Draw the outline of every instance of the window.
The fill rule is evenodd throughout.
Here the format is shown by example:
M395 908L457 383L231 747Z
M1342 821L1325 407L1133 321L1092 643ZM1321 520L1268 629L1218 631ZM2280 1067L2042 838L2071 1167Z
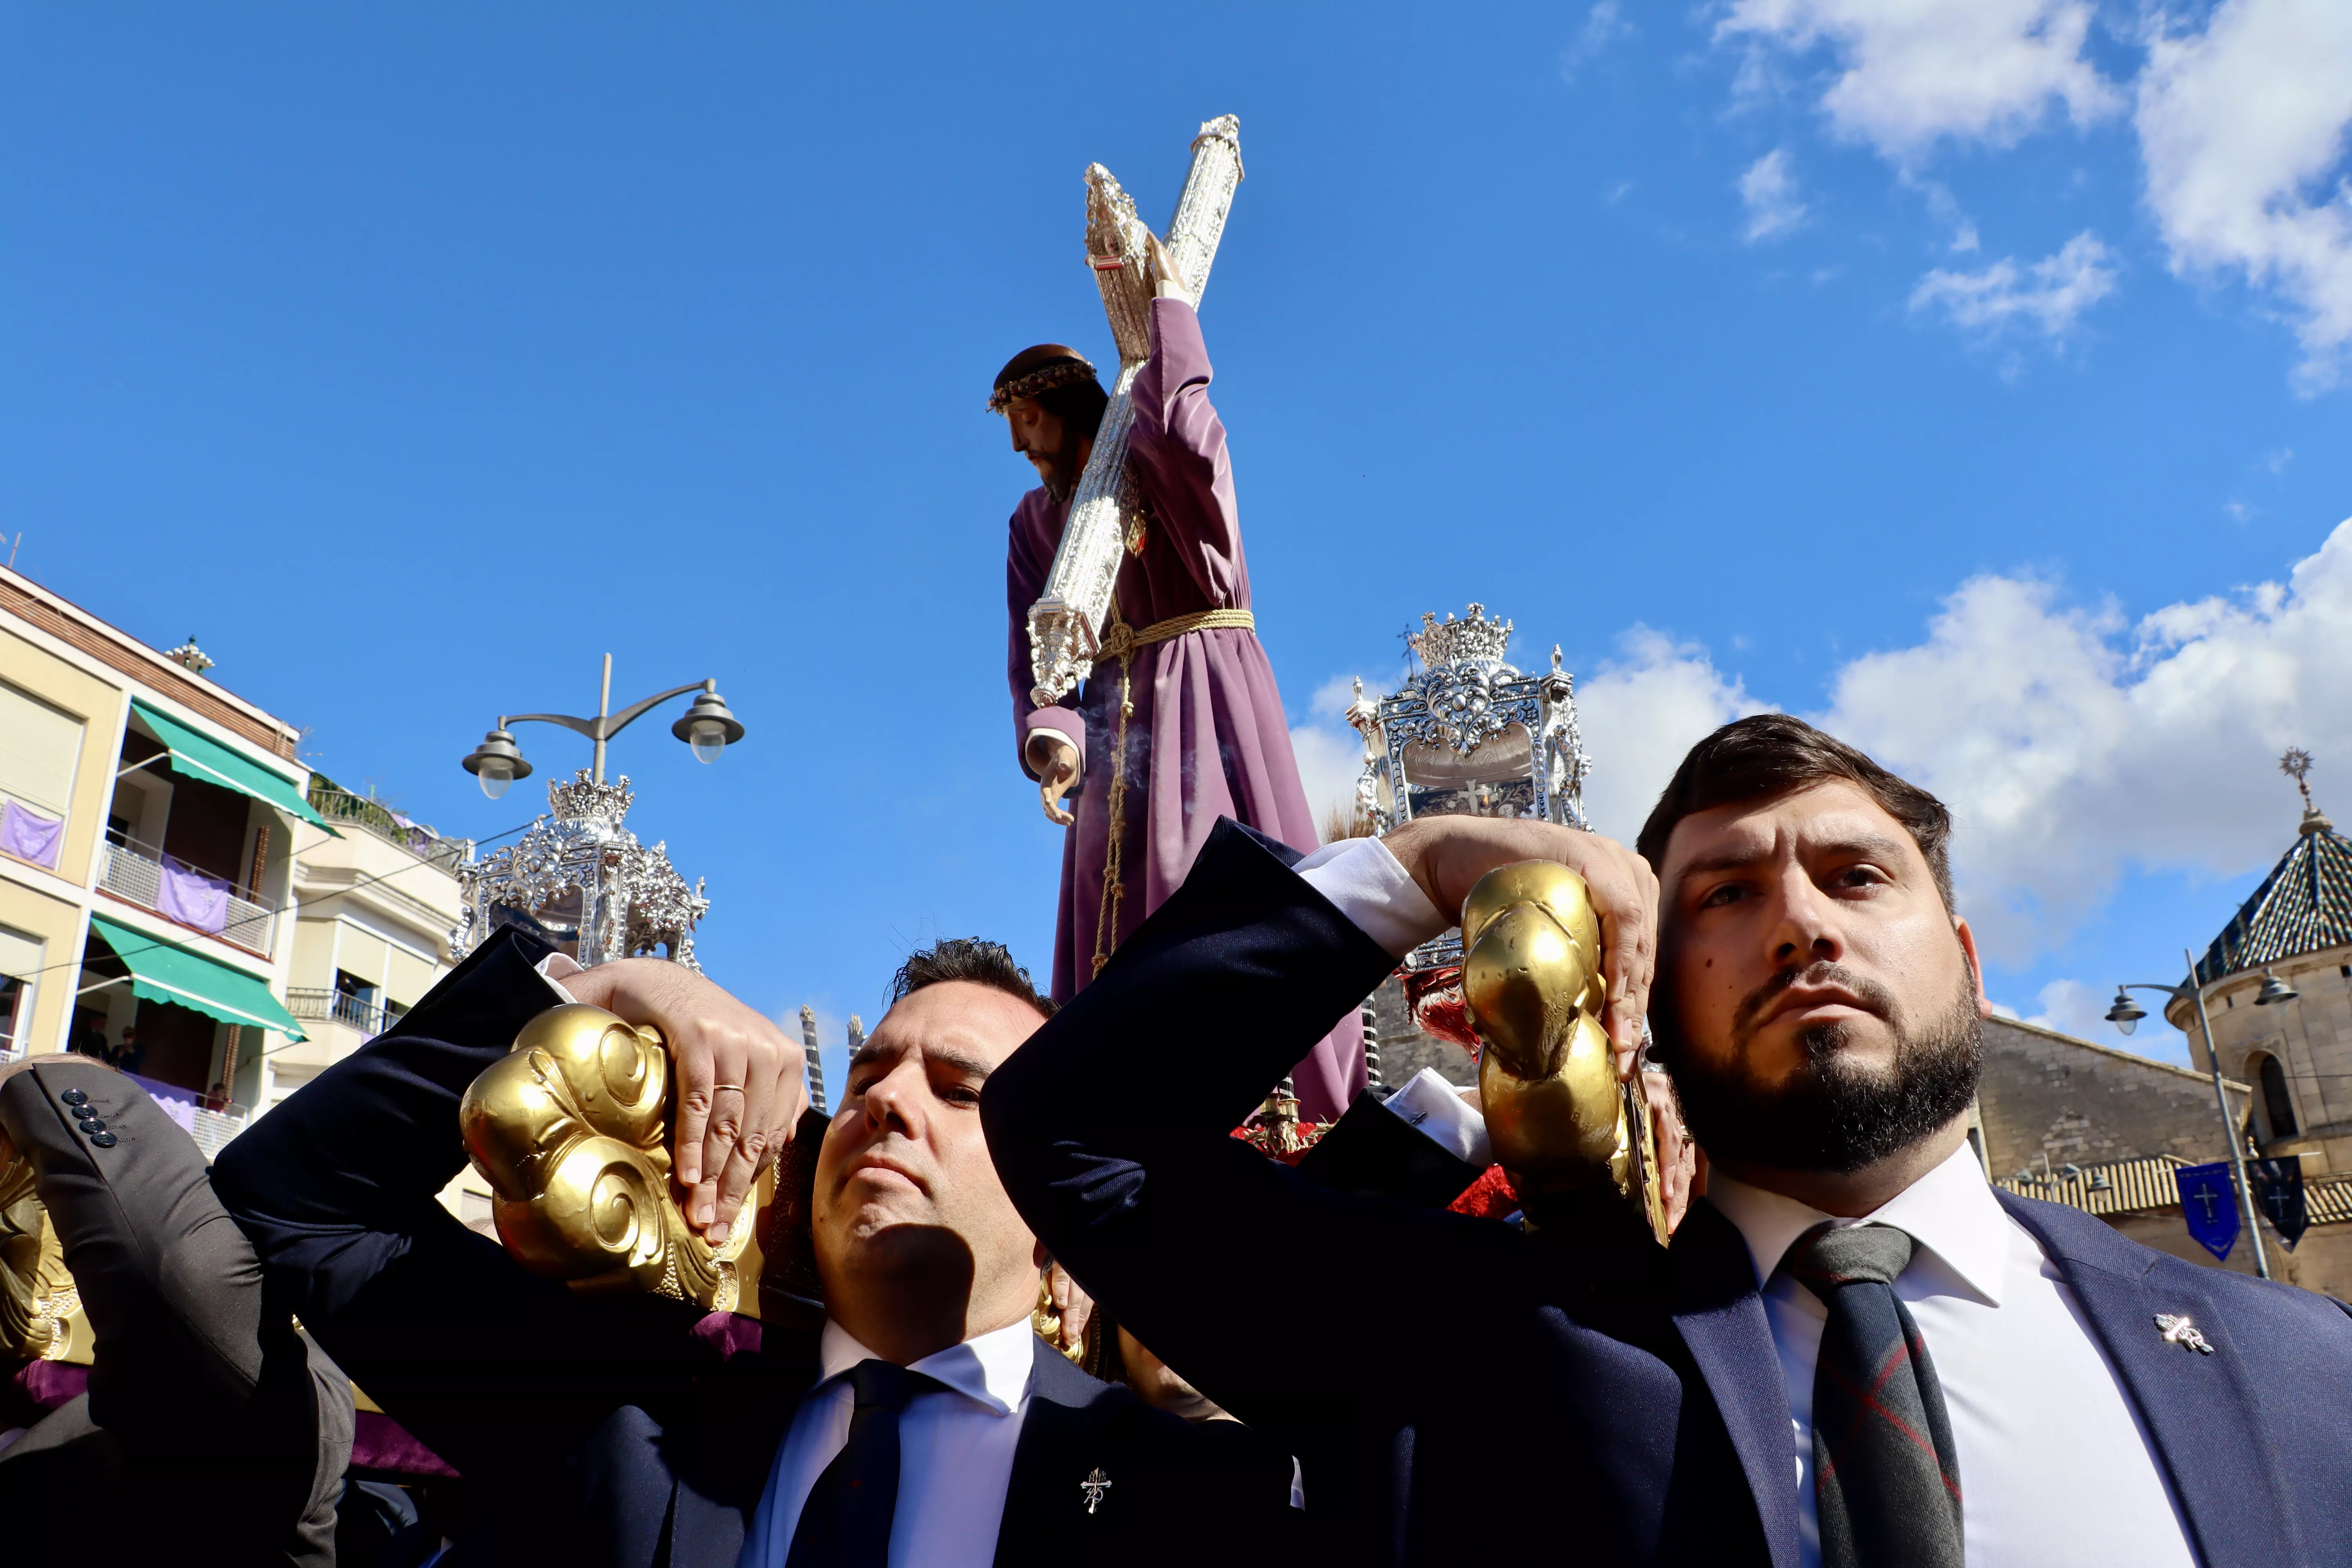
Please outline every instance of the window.
M28 1050L36 979L41 968L44 949L40 941L6 928L0 928L0 1060L14 1060Z
M2273 1140L2295 1136L2298 1128L2283 1066L2274 1056L2263 1055L2259 1061L2258 1073Z
M68 813L82 742L82 721L8 685L0 684L0 795L50 820L61 820Z

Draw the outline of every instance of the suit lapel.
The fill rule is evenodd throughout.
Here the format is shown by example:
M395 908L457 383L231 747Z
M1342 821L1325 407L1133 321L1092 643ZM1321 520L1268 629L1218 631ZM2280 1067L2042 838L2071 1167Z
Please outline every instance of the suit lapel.
M1800 1535L1791 1419L1784 1378L1748 1251L1738 1232L1711 1205L1695 1200L1668 1252L1669 1311L1715 1399L1755 1500L1774 1568L1797 1568Z
M2231 1568L2298 1560L2301 1554L2281 1531L2292 1516L2284 1488L2257 1417L2245 1357L2261 1350L2233 1341L2225 1314L2200 1278L2210 1271L2191 1265L2158 1268L2164 1256L2126 1241L2096 1219L2003 1193L1997 1194L2005 1208L2035 1237L2073 1289L2088 1326L2124 1385L2187 1520L2192 1542L2207 1568ZM2164 1340L2154 1320L2158 1313L2189 1316L2214 1349L2209 1356Z
M1109 1387L1079 1370L1040 1339L1035 1345L1035 1374L1008 1483L994 1557L995 1568L1033 1568L1041 1546L1069 1537L1086 1506L1081 1486L1094 1460L1102 1417L1097 1403Z

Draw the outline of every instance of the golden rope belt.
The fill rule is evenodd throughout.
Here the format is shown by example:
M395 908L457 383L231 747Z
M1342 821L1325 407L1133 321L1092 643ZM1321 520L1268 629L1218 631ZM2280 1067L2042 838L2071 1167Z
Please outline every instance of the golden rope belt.
M1116 944L1116 922L1123 896L1122 864L1129 721L1132 715L1131 661L1135 649L1199 631L1220 629L1255 630L1255 617L1248 610L1216 609L1171 617L1138 630L1115 618L1093 661L1097 665L1114 658L1119 661L1121 684L1114 767L1107 805L1107 847L1092 973L1099 975Z

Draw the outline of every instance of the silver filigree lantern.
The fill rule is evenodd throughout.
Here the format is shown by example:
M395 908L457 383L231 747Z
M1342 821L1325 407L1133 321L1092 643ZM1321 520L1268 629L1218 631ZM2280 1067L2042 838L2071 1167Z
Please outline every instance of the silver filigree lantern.
M1513 624L1486 617L1482 604L1472 603L1465 620L1424 614L1423 630L1406 639L1420 666L1395 692L1373 701L1363 697L1360 680L1347 717L1367 742L1357 797L1358 812L1378 833L1425 815L1469 815L1548 821L1590 830L1580 790L1591 764L1578 731L1572 676L1561 668L1561 650L1554 645L1549 669L1527 676L1505 658ZM1461 946L1457 929L1417 948L1405 961L1409 974L1460 964Z
M625 774L615 784L599 784L583 768L570 784L550 784L551 817L534 824L517 844L460 868L461 921L450 935L450 958L459 961L501 925L516 924L553 942L586 967L614 958L662 954L698 973L692 933L709 906L699 879L691 889L667 858L666 841L646 848L623 824L634 796Z

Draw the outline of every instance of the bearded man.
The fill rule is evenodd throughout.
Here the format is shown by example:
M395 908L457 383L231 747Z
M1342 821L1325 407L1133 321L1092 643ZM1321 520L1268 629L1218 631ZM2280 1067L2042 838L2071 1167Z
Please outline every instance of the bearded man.
M1790 717L1766 714L1725 726L1689 753L1641 833L1639 859L1607 839L1545 824L1444 816L1299 858L1238 827L1221 826L1183 887L1127 944L1120 965L1047 1024L989 1084L981 1107L992 1152L1013 1202L1057 1260L1208 1397L1305 1458L1309 1507L1346 1497L1334 1533L1345 1562L1774 1564L1861 1568L2098 1563L2242 1564L2338 1561L2352 1534L2352 1319L2331 1299L2177 1260L2129 1242L2087 1214L1995 1191L1965 1139L1986 1005L1973 934L1952 909L1945 807L1852 748ZM1601 921L1608 1028L1622 1072L1633 1070L1645 1006L1711 1173L1666 1249L1622 1247L1563 1225L1529 1229L1336 1193L1221 1144L1288 1055L1454 918L1487 870L1532 858L1558 859L1584 876ZM1254 1280L1246 1320L1218 1310L1222 1281ZM1205 1054L1194 1045L1205 1018L1251 1020Z
M1042 483L1021 500L1011 519L1007 563L1008 670L1020 765L1037 783L1045 816L1066 828L1051 994L1064 1003L1092 980L1117 947L1180 884L1218 819L1230 816L1289 847L1313 847L1319 838L1303 791L1275 677L1255 629L1224 429L1207 395L1213 373L1185 283L1154 238L1150 360L1131 387L1135 415L1128 457L1140 504L1117 581L1108 646L1131 651L1097 658L1074 705L1034 706L1027 614L1045 584L1108 399L1089 362L1064 344L1042 344L1019 353L998 373L988 407L1005 416L1013 449L1032 463ZM1351 1012L1293 1067L1295 1087L1307 1121L1331 1121L1365 1084L1360 1021ZM1060 804L1076 789L1076 812Z

